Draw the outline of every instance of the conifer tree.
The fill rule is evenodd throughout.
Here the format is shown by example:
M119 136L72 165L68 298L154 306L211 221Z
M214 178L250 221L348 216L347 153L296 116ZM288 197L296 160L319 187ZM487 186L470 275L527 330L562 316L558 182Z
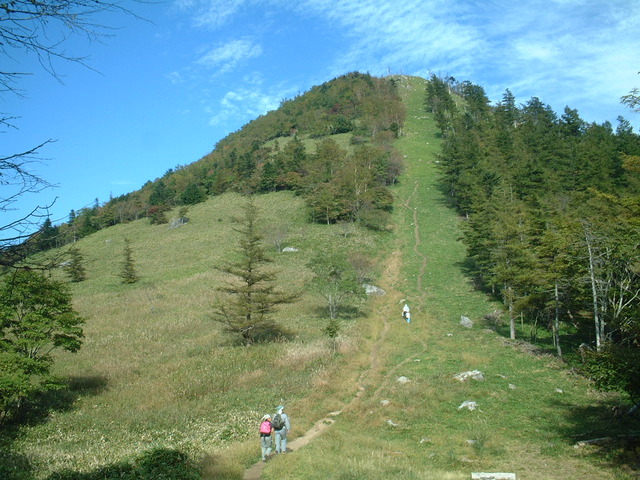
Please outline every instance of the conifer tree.
M235 277L235 281L229 282L217 289L222 294L215 302L212 308L212 320L222 324L227 332L240 336L245 345L251 345L257 341L280 335L283 330L271 319L279 305L293 302L297 298L297 294L287 294L277 289L274 284L277 273L266 268L272 261L262 243L263 236L258 232L258 211L251 197L244 207L244 215L240 227L234 230L240 235L237 260L227 263L218 270Z
M122 269L120 275L122 279L122 283L129 284L136 283L139 279L138 275L136 270L129 238L124 239L125 244L123 252L123 258Z
M69 252L71 258L67 264L64 269L67 274L72 282L80 282L86 279L86 270L84 266L84 257L76 247L73 247Z

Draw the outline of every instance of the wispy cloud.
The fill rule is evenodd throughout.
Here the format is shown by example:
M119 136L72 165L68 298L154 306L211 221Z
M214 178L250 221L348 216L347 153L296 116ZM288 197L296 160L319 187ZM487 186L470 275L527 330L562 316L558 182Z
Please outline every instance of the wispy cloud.
M588 0L494 0L490 2L437 0L302 0L295 2L275 0L179 0L183 8L192 11L195 25L218 28L243 19L250 12L278 11L291 21L277 25L283 32L302 19L326 24L326 36L340 39L341 48L323 52L325 60L310 76L333 76L355 70L381 75L389 71L423 75L428 72L450 75L482 85L493 99L497 99L507 87L517 96L537 96L556 109L566 104L615 102L638 83L640 40L640 3L636 0L610 0L603 2ZM225 73L259 56L276 55L271 51L265 53L260 45L266 41L237 40L217 47L200 57L198 64ZM323 49L322 42L318 39L317 48Z
M248 40L235 40L222 45L218 46L210 50L198 59L196 63L207 68L218 70L218 73L225 73L231 71L240 63L261 55L263 50L261 46Z
M238 10L247 0L176 0L175 4L178 9L190 12L192 17L192 22L195 27L201 27L218 28L225 24L236 14Z
M278 108L282 100L292 94L292 90L281 86L268 89L268 91L263 90L261 77L257 74L252 74L242 78L242 86L236 89L228 91L215 107L208 106L204 109L211 115L209 123L214 126L236 125L240 122L246 122L270 111Z

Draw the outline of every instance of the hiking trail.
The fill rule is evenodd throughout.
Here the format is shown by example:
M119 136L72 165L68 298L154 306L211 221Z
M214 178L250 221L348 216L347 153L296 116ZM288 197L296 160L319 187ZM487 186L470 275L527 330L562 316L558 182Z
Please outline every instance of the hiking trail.
M399 314L400 303L404 298L404 294L397 289L400 284L401 250L397 247L387 258L383 273L380 278L380 285L387 293L383 296L374 298L374 302L381 306L380 310L373 307L372 311L377 312L374 318L382 323L382 329L372 347L369 356L369 366L358 378L356 385L357 391L353 398L340 410L327 413L324 417L316 421L308 431L288 442L288 448L293 452L305 446L328 429L336 420L341 413L355 406L361 399L367 388L365 382L383 370L379 353L381 346L386 340L391 324L391 319L395 319ZM426 268L426 257L417 250L420 243L420 234L417 219L417 213L414 208L413 218L414 236L413 250L422 260L422 264L417 282L421 291L422 277ZM260 460L244 471L243 480L259 480L266 463ZM385 373L384 378L390 377L401 367L415 358L414 354ZM417 181L413 192L402 204L404 208L410 209L410 200L417 191L418 187ZM378 394L386 382L382 381L377 384L374 395Z

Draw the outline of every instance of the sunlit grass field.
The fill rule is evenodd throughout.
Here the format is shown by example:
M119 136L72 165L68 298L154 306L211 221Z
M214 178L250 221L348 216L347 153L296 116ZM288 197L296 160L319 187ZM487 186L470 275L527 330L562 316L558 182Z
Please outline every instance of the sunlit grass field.
M312 275L305 266L320 246L333 245L342 250L366 252L375 256L389 247L388 234L373 235L357 229L345 237L342 227L308 224L303 200L285 192L257 197L256 202L266 240L275 227L286 233L284 245L296 248L297 252L280 252L266 242L274 262L268 267L277 272L280 289L304 293L296 303L282 307L274 319L292 335L288 341L242 347L222 332L220 326L210 319L210 309L224 275L215 268L234 258L238 237L237 229L245 198L232 194L222 195L188 210L189 223L176 228L139 221L106 229L76 243L84 258L88 279L72 285L75 307L86 318L84 346L78 354L58 354L55 373L70 380L71 395L42 422L27 429L12 445L39 479L64 467L87 471L157 447L170 447L184 451L200 462L206 458L209 471L219 469L211 459L220 451L234 446L232 476L254 460L255 450L236 448L245 441L253 447L255 423L281 403L293 407L326 375L326 371L357 347L349 332L356 329L357 319L345 319L337 356L332 353L333 344L322 331L327 323L324 302L305 287ZM120 282L125 238L129 238L139 282L128 286ZM309 421L318 412L308 411ZM302 426L304 414L295 420Z

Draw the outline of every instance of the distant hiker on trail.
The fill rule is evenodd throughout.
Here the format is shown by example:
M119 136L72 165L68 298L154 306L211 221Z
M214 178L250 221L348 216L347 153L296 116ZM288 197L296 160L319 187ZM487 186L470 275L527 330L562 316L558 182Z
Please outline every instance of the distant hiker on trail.
M408 305L408 304L405 303L405 304L402 311L402 317L409 322L410 314L410 309Z
M273 430L271 422L271 415L267 414L262 417L259 431L260 435L262 454L262 461L266 462L267 457L271 454L272 448L272 435Z
M287 449L287 435L291 428L288 415L284 413L284 406L278 406L272 422L272 426L275 434L275 445L276 453L286 453Z

